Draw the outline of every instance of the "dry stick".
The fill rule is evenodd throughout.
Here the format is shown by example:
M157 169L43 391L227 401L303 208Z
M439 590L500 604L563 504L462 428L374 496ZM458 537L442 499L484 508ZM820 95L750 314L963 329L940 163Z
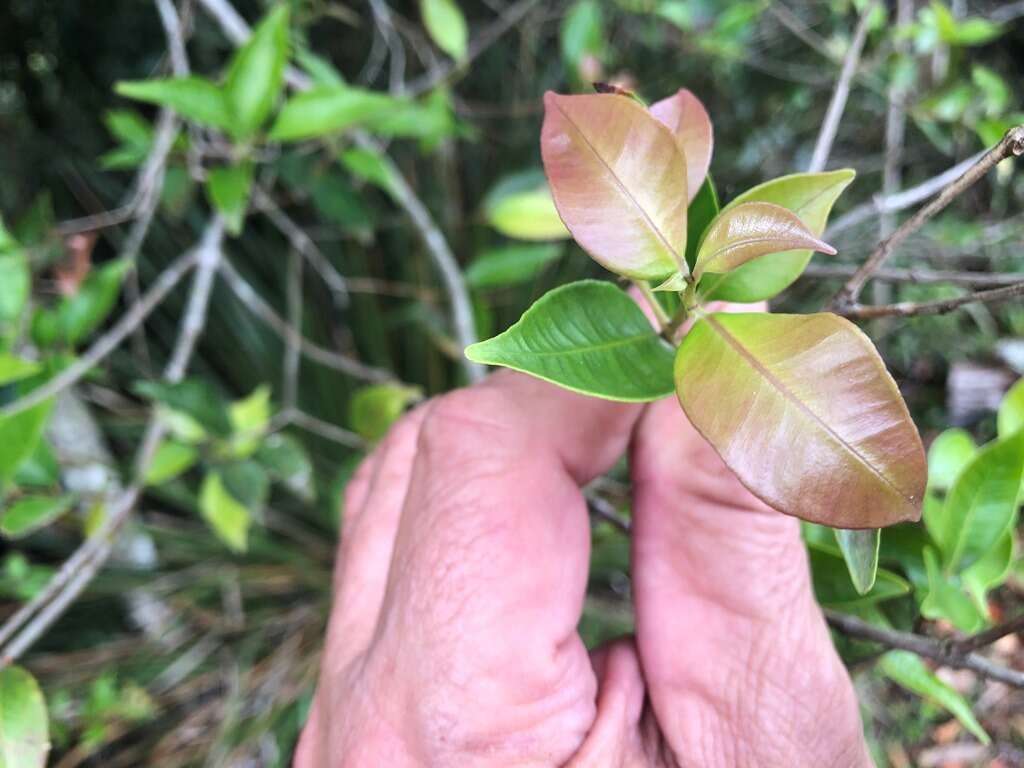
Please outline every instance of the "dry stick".
M877 626L856 617L826 609L823 614L832 628L849 637L876 642L890 648L910 651L935 661L944 666L972 671L984 677L1002 682L1015 687L1024 688L1024 673L1001 666L973 652L961 652L955 649L955 644L928 637Z
M292 408L283 413L280 426L289 425L301 428L344 446L350 448L365 449L366 441L359 435L329 422L317 418L297 408Z
M934 195L960 177L986 155L984 150L960 162L943 172L915 186L892 195L878 195L870 202L857 206L839 218L827 228L826 237L831 238L840 232L858 225L872 218L878 214L893 213L906 209Z
M0 652L0 666L5 666L15 660L39 638L87 586L111 554L114 534L127 519L141 493L145 472L155 453L164 432L162 424L155 415L150 420L136 459L134 482L118 498L101 526L65 562L42 591L10 617L0 627L0 644L6 644ZM196 342L204 325L211 290L220 257L223 238L223 221L218 215L209 223L197 248L197 270L186 311L172 355L164 375L166 381L174 383L182 379Z
M198 257L198 251L193 250L180 257L161 273L148 290L113 326L91 345L89 349L73 363L43 385L31 391L22 397L0 408L0 418L8 417L34 407L76 383L109 354L119 346L121 342L140 325L195 265Z
M849 95L851 82L858 66L867 36L869 19L879 0L872 0L863 10L842 66L824 121L820 130L807 172L819 172L825 169Z
M965 173L941 192L937 197L907 220L888 238L882 241L875 250L832 300L831 305L832 310L848 310L854 307L864 285L870 277L886 260L899 245L924 224L982 178L1001 161L1011 156L1018 156L1024 153L1024 124L1008 130L1002 140Z
M300 331L279 315L245 279L228 260L224 258L220 265L220 270L227 284L246 307L275 331L288 343L297 345L303 355L317 362L351 376L371 381L392 381L396 378L391 372L365 364L348 356L326 349L303 337Z
M451 303L453 328L458 344L464 348L477 341L470 297L456 259L443 235L426 208L397 167L376 141L363 132L355 131L353 137L359 146L380 156L392 181L389 190L396 203L403 209L417 231L440 273ZM242 45L250 36L250 27L227 0L199 0L204 9L217 21L225 35L236 45ZM286 71L286 80L295 90L306 91L312 86L310 78L290 66ZM485 368L464 358L461 363L468 379L472 382L481 380L485 374Z
M289 255L287 269L287 301L288 323L291 327L300 330L302 326L303 305L302 300L302 257L294 248ZM300 346L292 336L286 340L286 347L282 370L282 399L286 410L296 407L297 403L301 356Z
M867 319L885 317L907 317L942 314L950 312L962 306L974 303L996 303L1024 296L1024 282L953 298L916 303L907 302L885 305L865 305L857 303L834 309L835 313L851 319Z
M1013 285L1024 282L1024 273L989 273L962 271L924 270L909 268L879 268L871 277L876 280L893 283L930 284L947 284L978 288L992 288ZM848 279L860 268L855 265L842 265L810 264L801 275L802 277L820 279Z
M958 653L969 653L992 644L1008 635L1024 631L1024 614L1014 619L967 637L953 645Z

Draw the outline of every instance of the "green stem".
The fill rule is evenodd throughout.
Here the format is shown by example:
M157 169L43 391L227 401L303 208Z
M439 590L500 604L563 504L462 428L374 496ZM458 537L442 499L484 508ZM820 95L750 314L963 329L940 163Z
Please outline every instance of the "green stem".
M663 328L670 322L670 318L658 300L649 284L643 280L634 280L633 283L642 294L654 314L659 326Z

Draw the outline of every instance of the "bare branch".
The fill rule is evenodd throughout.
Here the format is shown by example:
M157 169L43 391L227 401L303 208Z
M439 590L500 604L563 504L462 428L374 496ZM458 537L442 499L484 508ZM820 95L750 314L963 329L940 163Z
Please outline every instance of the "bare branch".
M287 309L289 326L301 332L303 309L302 284L302 257L297 251L292 250L288 257L287 278ZM294 336L286 339L286 349L282 370L282 399L286 409L296 408L297 404L301 357L301 349Z
M870 279L893 283L930 284L947 284L978 288L990 288L1007 286L1024 282L1024 273L989 273L962 271L924 270L912 268L880 268L872 274ZM824 279L846 279L855 274L858 268L854 265L837 265L809 264L801 277Z
M324 421L296 408L293 408L282 412L275 426L294 425L346 447L360 449L366 448L367 442L359 435L329 422Z
M989 679L996 680L1018 688L1024 688L1024 673L1001 666L978 654L969 652L965 653L955 650L955 645L932 638L876 626L856 617L826 609L824 613L828 624L834 629L847 636L878 643L888 648L910 651L948 667L969 670Z
M1024 282L949 299L943 299L925 302L905 302L887 305L864 305L856 303L834 310L838 314L851 319L867 319L883 317L907 317L944 314L971 303L997 303L1024 296Z
M288 343L296 344L304 356L321 364L357 378L372 381L389 381L395 378L389 371L367 365L355 359L320 346L303 337L299 329L293 327L272 308L232 265L228 259L221 261L220 270L227 284L243 304L276 332Z
M961 653L970 653L992 644L1006 636L1024 631L1024 613L1016 618L970 636L956 643L954 648Z
M196 264L199 250L192 250L179 258L163 271L145 294L107 331L91 345L89 349L69 366L44 384L16 400L0 408L0 418L14 415L37 405L76 383L96 365L117 348L126 337L141 324Z
M859 64L866 39L870 17L877 5L878 0L872 0L863 9L841 69L837 82L808 167L808 172L818 172L823 170L827 164L849 94L851 82Z
M1024 124L1010 129L996 146L984 155L982 159L954 182L947 187L931 202L922 208L905 222L888 238L882 241L875 250L832 300L831 309L838 310L854 305L870 275L881 266L897 247L908 237L919 229L929 220L982 178L1001 161L1011 156L1018 156L1024 153Z

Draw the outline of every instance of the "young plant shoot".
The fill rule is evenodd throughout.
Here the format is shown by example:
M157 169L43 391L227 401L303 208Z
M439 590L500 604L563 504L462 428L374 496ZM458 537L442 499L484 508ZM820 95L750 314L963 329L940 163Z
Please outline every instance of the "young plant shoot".
M755 186L721 209L708 172L713 144L712 125L703 104L686 89L646 109L632 94L612 91L591 95L546 94L541 146L544 167L558 214L577 243L604 268L637 284L663 322L654 329L638 305L620 288L609 282L586 280L559 287L541 298L507 331L465 350L472 361L513 368L587 395L622 401L653 401L674 391L685 414L747 488L780 512L841 529L874 529L920 518L927 477L925 450L902 397L870 340L850 321L830 313L803 315L716 312L715 302L756 302L773 297L799 277L815 251L836 254L821 238L833 203L855 176L852 170L789 175ZM877 561L877 530L840 535L858 589L870 589ZM678 328L693 323L677 348ZM657 302L657 291L670 293L669 302Z

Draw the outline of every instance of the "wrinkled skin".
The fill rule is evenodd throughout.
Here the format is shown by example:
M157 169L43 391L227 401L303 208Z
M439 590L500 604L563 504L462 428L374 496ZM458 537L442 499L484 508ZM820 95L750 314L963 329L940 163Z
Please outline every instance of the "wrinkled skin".
M542 767L861 768L869 765L854 693L813 598L797 521L768 509L746 491L686 420L674 400L643 407L589 399L515 373L502 372L479 385L431 401L405 417L362 466L347 490L346 515L319 689L295 759L297 768L516 766ZM632 562L637 635L588 653L576 631L586 589L590 532L581 486L604 472L628 449L634 487Z

